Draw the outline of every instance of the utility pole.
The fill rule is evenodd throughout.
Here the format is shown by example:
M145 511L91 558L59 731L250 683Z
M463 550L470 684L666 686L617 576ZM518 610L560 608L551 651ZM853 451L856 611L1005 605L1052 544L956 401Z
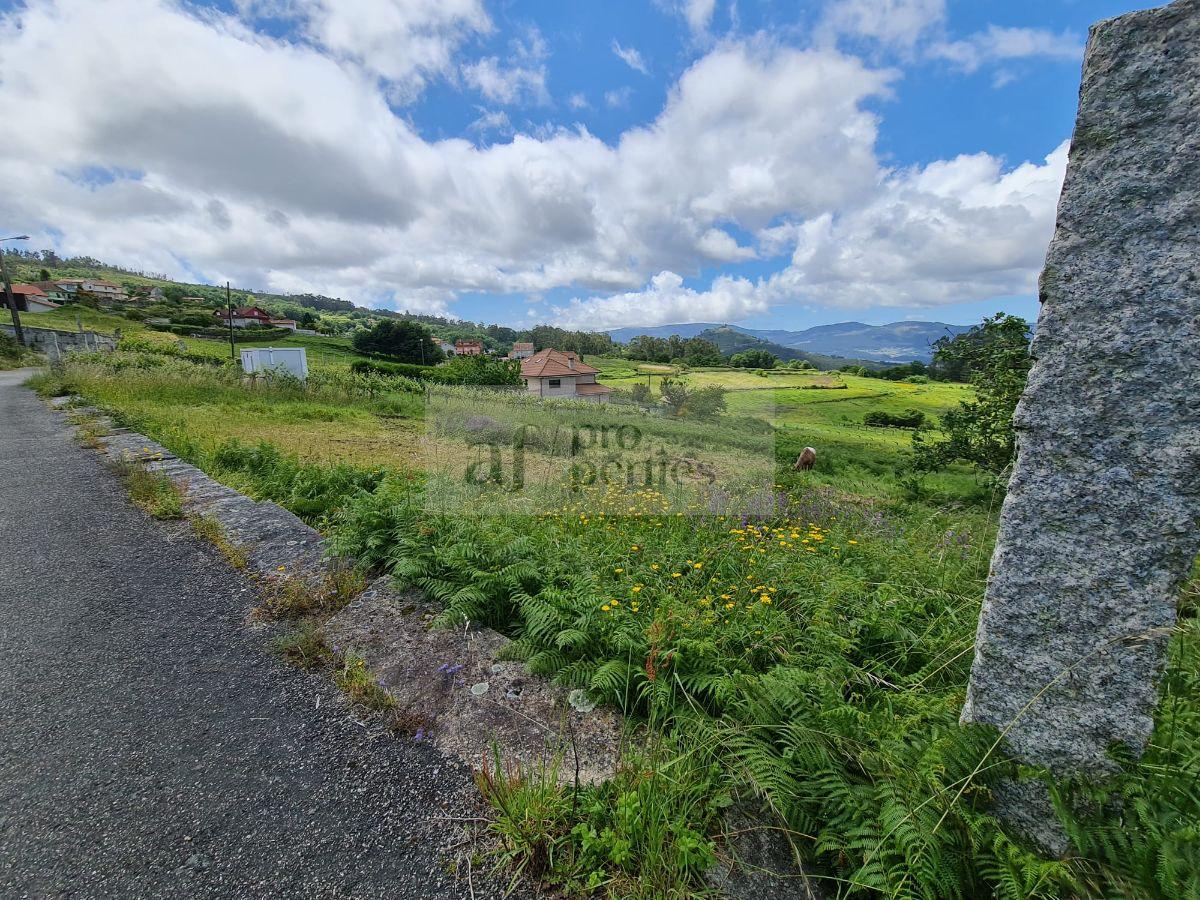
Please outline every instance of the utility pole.
M12 292L10 279L7 270L3 247L0 245L0 273L2 277L7 305L10 312L13 324L15 340L21 347L25 346L24 335L20 320L19 312ZM8 238L0 239L0 244L12 240L28 240L30 236L23 235Z
M231 299L230 284L227 280L226 290L227 296L227 307L229 336L231 352L231 358L237 361L237 355L235 346L235 342L233 320L233 308Z

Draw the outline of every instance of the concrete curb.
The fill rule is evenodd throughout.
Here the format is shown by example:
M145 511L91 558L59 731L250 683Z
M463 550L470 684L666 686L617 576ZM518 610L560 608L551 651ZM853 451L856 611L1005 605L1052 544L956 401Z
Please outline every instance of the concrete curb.
M445 755L478 770L491 763L493 741L499 746L505 765L518 762L525 768L546 766L561 781L600 782L614 775L623 720L615 711L599 708L583 713L571 707L568 689L528 674L521 664L496 658L510 641L495 631L477 627L447 631L430 627L436 610L419 592L397 590L387 575L377 580L322 626L322 633L335 652L362 657L371 676L396 702L398 710L411 719L418 739L427 740ZM179 488L185 514L215 520L231 547L246 559L246 570L255 578L319 580L346 560L330 560L325 538L290 512L270 501L257 501L217 481L146 436L119 427L100 410L68 397L50 400L50 407L77 415L108 433L94 437L101 453L115 464L135 464L168 477Z

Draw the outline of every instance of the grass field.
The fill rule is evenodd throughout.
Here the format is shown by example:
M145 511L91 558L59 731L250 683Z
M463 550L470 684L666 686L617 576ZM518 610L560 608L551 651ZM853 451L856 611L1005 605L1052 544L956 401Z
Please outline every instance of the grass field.
M140 322L107 312L78 305L70 305L28 317L24 320L29 326L74 330L80 325L87 330L108 334L120 331L123 336L136 336L157 344L177 346L181 340L188 351L217 359L231 358L229 342L225 340L190 337L183 337L153 329ZM354 351L348 338L319 335L294 334L262 341L237 341L236 348L272 346L285 347L304 347L308 352L310 365L346 369L355 359L363 358Z
M513 638L509 656L581 693L584 702L618 706L631 722L629 743L613 781L577 791L500 761L479 784L494 808L500 859L572 896L674 898L702 893L704 872L724 851L723 814L733 804L750 803L757 824L783 827L818 881L838 896L908 898L1200 897L1200 663L1196 584L1184 596L1155 737L1142 761L1123 760L1120 775L1106 789L1062 785L1076 801L1066 823L1078 851L1067 859L1044 859L1010 836L988 812L990 784L1016 769L998 753L994 729L958 725L995 530L995 507L965 468L936 476L920 500L904 486L909 431L862 426L864 412L915 409L936 417L972 394L959 385L895 383L840 374L697 369L680 376L691 386L727 387L729 412L718 421L673 423L643 411L512 401L533 414L533 425L587 429L589 442L631 426L649 446L668 427L670 453L695 468L712 456L718 472L747 468L757 434L770 436L768 496L730 515L699 504L680 506L660 487L618 480L568 483L548 508L506 502L517 488L515 455L505 477L455 485L455 511L430 507L427 486L436 475L419 449L430 408L415 382L350 375L336 343L313 353L314 373L306 387L284 382L245 387L237 370L139 351L76 359L37 380L43 393L75 391L233 486L283 504L328 532L334 548L429 594L443 606L439 624L488 623ZM460 391L438 438L456 463L512 446L513 415ZM543 439L530 455L570 472L576 446ZM611 384L647 377L627 360L591 360ZM793 474L787 463L807 443L819 448L816 471ZM601 447L597 468L621 461L614 449Z

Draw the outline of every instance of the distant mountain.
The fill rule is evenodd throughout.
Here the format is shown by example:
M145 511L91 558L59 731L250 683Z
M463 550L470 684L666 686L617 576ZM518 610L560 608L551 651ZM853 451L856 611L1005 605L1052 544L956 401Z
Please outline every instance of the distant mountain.
M799 360L806 360L818 369L827 370L837 369L849 364L863 365L868 368L882 368L887 365L883 362L861 358L849 358L818 353L789 347L757 337L745 330L732 326L722 325L702 331L696 336L714 343L725 357L747 350L764 350L771 353L782 361Z
M642 335L659 338L667 338L675 334L684 339L695 337L704 331L720 327L720 323L690 323L682 324L642 327L627 327L612 329L608 332L614 341L618 343L627 343L634 338Z
M917 360L927 362L931 359L933 343L941 337L966 332L970 327L936 322L905 321L877 326L849 322L818 326L799 331L776 329L750 329L734 326L697 323L657 326L646 328L627 327L609 331L615 341L624 343L641 334L664 338L676 334L682 337L707 336L707 332L734 332L794 351L846 360L871 360L889 363L899 363ZM804 358L800 355L785 355L776 353L781 359ZM723 340L731 348L735 343L727 337ZM739 352L721 347L723 353Z

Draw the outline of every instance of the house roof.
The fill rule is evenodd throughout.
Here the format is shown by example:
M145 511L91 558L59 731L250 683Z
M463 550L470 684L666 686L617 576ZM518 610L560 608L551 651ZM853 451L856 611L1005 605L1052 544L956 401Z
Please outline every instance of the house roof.
M18 283L14 283L10 286L14 294L19 294L41 298L45 298L46 294L38 287L32 284Z
M482 341L475 339L461 339L455 341L455 346L482 346Z
M246 308L235 308L233 311L233 318L256 318L271 319L270 315L260 308L254 307L248 307ZM224 318L228 318L228 311L224 309L216 309L213 314Z
M576 384L576 393L582 395L590 395L607 394L613 392L613 388L607 385L595 383Z
M589 374L597 374L599 370L581 362L573 352L564 352L547 348L521 361L521 377L556 377Z
M530 351L534 350L534 344L531 342L515 342L512 346L512 352L521 351Z

